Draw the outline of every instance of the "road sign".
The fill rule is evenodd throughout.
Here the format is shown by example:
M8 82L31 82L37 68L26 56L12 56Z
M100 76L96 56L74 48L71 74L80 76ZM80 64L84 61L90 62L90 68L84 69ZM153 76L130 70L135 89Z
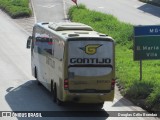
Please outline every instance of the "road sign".
M134 60L149 60L160 59L160 26L137 26L135 27L134 28L134 38L135 36L134 43Z
M71 0L76 4L77 4L77 0Z

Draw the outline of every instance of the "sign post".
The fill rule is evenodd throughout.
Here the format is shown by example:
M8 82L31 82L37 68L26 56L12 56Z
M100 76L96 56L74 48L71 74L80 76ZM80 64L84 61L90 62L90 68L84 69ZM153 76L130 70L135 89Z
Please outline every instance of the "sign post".
M142 79L142 60L140 60L140 82Z
M151 60L160 59L160 26L157 26L154 25L150 26L135 26L134 29L134 60L137 61L139 60L140 62L140 80L142 80L142 60Z

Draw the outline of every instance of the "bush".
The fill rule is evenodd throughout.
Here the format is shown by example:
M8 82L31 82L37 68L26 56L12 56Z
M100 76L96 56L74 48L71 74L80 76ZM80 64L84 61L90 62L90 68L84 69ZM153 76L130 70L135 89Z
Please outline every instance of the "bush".
M27 0L0 0L0 8L7 12L12 18L22 17L26 16L24 17L29 17L31 15L31 11L29 7L29 1Z
M158 86L153 89L153 91L148 97L146 102L150 105L153 106L156 104L159 104L160 106L160 83ZM160 110L160 109L159 108L159 110Z
M139 99L146 99L150 94L153 90L154 84L152 82L148 81L134 81L130 87L131 88L128 88L126 95L128 98Z

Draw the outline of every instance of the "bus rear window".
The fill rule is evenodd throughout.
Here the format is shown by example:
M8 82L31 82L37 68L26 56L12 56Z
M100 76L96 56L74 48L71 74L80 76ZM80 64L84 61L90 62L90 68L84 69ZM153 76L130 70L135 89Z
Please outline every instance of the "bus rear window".
M109 74L112 70L114 56L113 53L113 45L114 43L112 41L102 40L103 41L97 40L96 39L91 41L84 40L80 41L81 40L75 41L69 41L68 52L69 50L68 65L68 71L78 76L101 76Z

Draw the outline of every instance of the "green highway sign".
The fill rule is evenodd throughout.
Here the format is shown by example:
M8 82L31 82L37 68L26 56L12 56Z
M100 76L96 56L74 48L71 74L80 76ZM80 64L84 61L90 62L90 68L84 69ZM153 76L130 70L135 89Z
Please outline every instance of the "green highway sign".
M134 38L135 36L134 41L134 60L149 60L160 59L160 26L137 26L135 27L134 28Z

